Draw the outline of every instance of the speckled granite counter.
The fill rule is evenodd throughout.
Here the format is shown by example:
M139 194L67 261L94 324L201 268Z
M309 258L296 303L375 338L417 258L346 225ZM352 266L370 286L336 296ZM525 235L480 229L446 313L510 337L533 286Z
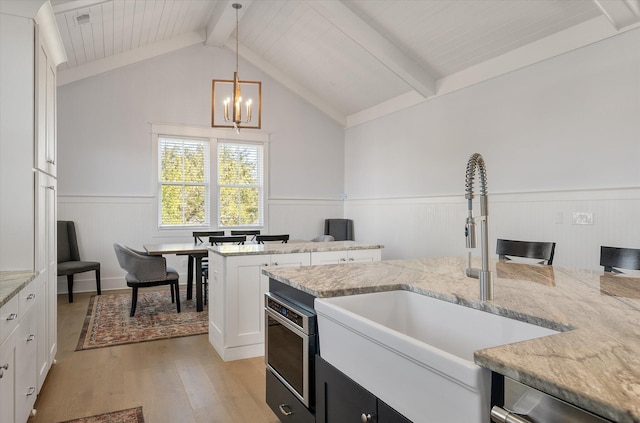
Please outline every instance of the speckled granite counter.
M295 241L284 244L280 243L233 245L226 244L218 246L211 246L207 248L211 251L222 256L256 255L269 254L279 254L334 251L357 250L370 249L380 249L385 247L383 245L358 243L354 241L311 242L300 242Z
M7 303L12 298L24 287L36 277L37 273L30 271L0 271L0 307Z
M365 264L315 266L300 268L267 269L262 272L270 277L318 297L328 297L400 289L410 290L447 301L563 331L556 335L513 344L476 351L474 357L476 363L616 422L640 422L640 278L606 275L602 272L562 269L545 266L503 262L495 262L494 301L479 302L479 280L465 277L466 258L446 257L425 259L384 261Z

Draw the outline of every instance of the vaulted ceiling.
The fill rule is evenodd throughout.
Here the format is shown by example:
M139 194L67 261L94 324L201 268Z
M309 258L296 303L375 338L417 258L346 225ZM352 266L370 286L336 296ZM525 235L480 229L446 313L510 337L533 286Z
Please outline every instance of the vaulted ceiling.
M234 3L240 3L239 54L275 79L281 82L343 125L350 126L505 73L640 26L640 0L214 0L51 0L68 59L59 67L58 80L62 85L175 50L197 44L229 48L236 51Z

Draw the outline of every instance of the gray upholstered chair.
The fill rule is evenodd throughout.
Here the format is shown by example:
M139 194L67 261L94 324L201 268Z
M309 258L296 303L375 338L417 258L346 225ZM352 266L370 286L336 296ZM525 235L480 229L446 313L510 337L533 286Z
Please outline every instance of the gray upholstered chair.
M353 220L340 218L333 219L325 219L324 235L329 235L333 236L336 241L355 240L354 235Z
M115 253L121 268L128 272L124 277L128 286L132 288L132 300L130 316L134 317L137 303L138 288L150 287L164 285L171 285L171 290L172 302L176 303L177 312L180 313L179 276L175 269L166 266L166 259L161 256L152 256L145 253L134 250L123 245L116 243L114 245Z
M69 303L73 303L73 292L74 274L90 271L95 271L96 280L97 294L101 296L100 269L100 262L86 261L82 261L80 257L77 240L74 221L57 221L57 276L67 275L68 299Z

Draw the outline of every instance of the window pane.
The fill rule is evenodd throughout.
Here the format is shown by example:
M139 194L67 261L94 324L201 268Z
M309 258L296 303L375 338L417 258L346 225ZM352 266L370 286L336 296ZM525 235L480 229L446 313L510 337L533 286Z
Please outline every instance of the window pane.
M174 138L159 136L159 145L160 221L160 225L171 226L189 225L208 226L210 213L209 208L210 201L209 174L209 145L206 140Z
M183 223L182 191L182 186L162 186L161 203L161 225L179 225Z
M225 142L218 142L218 166L219 226L223 227L238 226L257 226L262 225L263 215L263 145Z

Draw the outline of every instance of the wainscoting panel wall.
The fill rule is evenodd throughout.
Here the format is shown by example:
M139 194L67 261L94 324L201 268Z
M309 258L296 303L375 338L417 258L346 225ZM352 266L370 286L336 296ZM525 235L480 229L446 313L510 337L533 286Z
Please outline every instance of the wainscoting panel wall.
M538 241L552 241L557 242L554 266L599 270L599 250L601 245L640 248L640 187L630 189L528 193L496 194L489 196L489 248L491 257L495 257L496 238ZM353 200L345 201L345 216L353 219L357 230L357 240L364 242L380 242L384 244L383 259L397 259L452 255L466 255L468 251L465 247L464 228L467 211L467 202L463 193L457 196L399 199ZM594 224L574 224L573 213L590 213ZM479 215L479 204L474 203L474 215ZM477 249L472 253L479 256L481 252ZM480 233L478 224L477 235L479 241Z

